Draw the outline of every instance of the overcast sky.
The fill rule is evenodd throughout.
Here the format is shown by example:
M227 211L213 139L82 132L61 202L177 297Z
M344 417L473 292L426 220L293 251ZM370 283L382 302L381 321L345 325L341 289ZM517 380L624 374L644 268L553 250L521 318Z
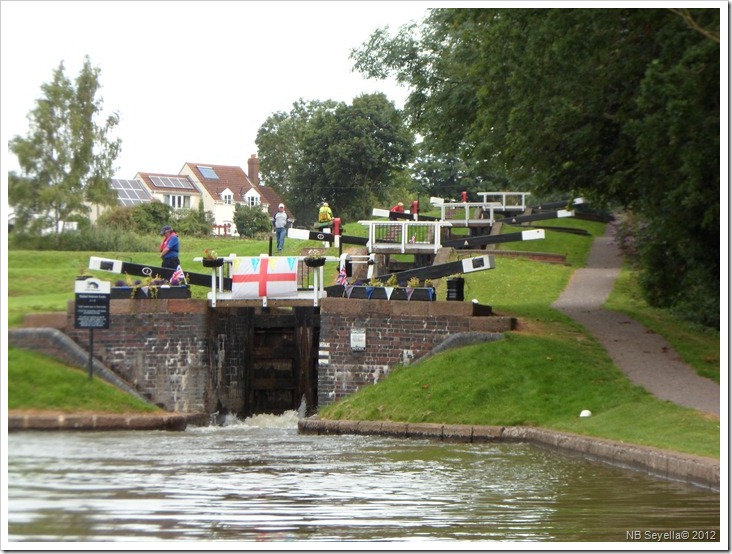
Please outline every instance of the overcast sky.
M73 2L1 1L0 6L2 133L5 150L2 177L6 184L8 170L18 170L17 159L7 151L8 139L28 132L27 114L33 109L43 83L51 82L53 69L63 60L68 78L75 79L86 55L101 69L100 90L105 112L117 111L122 119L114 134L123 140L115 177L131 178L138 172L177 173L186 162L237 165L247 170L247 158L256 152L255 141L258 128L275 111L289 112L297 99L350 101L362 93L383 92L400 108L408 91L390 82L367 80L351 70L350 49L359 47L377 27L388 26L394 32L404 23L421 20L429 7L440 3L418 1L390 2L181 1L177 2L120 1Z

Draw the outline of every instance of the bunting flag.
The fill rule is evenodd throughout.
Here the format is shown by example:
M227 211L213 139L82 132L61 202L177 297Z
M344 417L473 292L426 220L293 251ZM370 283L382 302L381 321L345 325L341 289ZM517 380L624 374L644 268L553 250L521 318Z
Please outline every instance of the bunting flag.
M232 298L259 298L263 297L276 298L284 298L296 296L297 292L297 257L274 257L262 256L260 257L247 257L235 258L232 265Z

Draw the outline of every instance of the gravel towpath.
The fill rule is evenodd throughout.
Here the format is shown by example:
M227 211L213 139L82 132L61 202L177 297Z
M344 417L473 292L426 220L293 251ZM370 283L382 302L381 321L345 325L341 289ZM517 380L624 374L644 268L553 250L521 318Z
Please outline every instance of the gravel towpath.
M605 235L594 240L586 267L575 271L568 285L553 306L584 326L605 348L616 365L627 374L631 381L641 386L657 397L684 406L720 416L720 385L710 379L697 375L694 369L683 362L679 355L666 340L626 315L606 310L602 308L620 272L622 257L614 238L615 225L608 224Z

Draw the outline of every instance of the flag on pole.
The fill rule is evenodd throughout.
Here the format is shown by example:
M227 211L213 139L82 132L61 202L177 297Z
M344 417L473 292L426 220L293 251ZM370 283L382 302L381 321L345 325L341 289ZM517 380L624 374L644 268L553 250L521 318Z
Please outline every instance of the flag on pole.
M186 281L185 276L181 267L180 263L170 279L171 283L176 282L179 284L186 284Z
M263 297L280 298L294 297L297 293L297 257L271 257L265 255L258 257L237 258L234 262L232 270L232 298L259 298Z
M338 275L336 280L336 284L339 285L346 285L347 283L347 273L344 265L343 267L341 267Z

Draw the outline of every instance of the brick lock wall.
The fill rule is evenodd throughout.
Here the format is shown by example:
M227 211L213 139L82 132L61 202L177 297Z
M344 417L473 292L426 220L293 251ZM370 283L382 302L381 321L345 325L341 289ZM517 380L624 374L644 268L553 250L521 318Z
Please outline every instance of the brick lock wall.
M509 329L511 324L506 318L492 317L472 317L472 304L463 302L414 302L346 299L342 298L325 298L321 304L321 340L318 387L318 407L323 407L385 377L391 368L399 364L407 365L425 355L450 336L462 333L503 331ZM351 335L353 330L366 329L366 350L354 351L351 346Z
M115 300L110 303L110 329L94 329L94 355L136 388L139 392L167 410L187 413L209 411L208 401L210 382L207 340L208 319L209 315L206 301L182 299L164 300ZM66 333L81 346L89 348L89 329L74 329L74 307L71 301L68 308Z
M170 411L214 413L220 408L237 414L243 407L245 402L244 368L251 366L253 326L252 311L220 306L212 310L205 300L179 299L157 300L115 300L110 303L110 328L94 330L94 355L144 396ZM323 407L385 377L392 367L418 360L443 342L463 334L484 335L499 333L512 328L510 318L472 316L473 305L463 302L440 302L361 300L341 298L323 298L320 304L320 343L317 372L317 407ZM66 334L84 349L89 347L89 329L74 329L74 305L71 301L67 311ZM353 330L365 330L366 348L361 352L352 350L351 339Z

